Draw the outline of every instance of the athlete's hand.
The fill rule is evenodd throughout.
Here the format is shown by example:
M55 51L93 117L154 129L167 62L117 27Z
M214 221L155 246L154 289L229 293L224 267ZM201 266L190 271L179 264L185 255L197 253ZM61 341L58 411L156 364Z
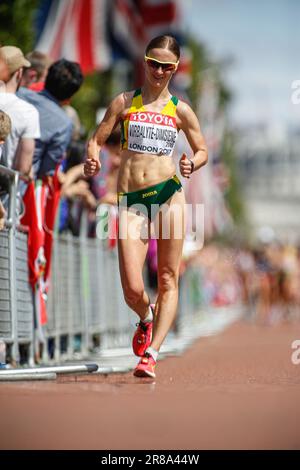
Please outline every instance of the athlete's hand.
M193 170L193 166L190 160L188 159L186 154L184 153L183 153L181 158L179 164L180 171L182 176L186 178L190 178L190 176Z
M85 163L84 164L84 175L88 177L94 176L95 175L100 171L101 167L101 163L100 163L99 159L91 158L87 158Z

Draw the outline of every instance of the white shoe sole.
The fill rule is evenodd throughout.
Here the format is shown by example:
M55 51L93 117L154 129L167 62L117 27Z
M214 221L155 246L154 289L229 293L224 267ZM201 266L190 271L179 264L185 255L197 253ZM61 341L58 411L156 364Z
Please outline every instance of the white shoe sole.
M135 370L133 375L136 377L146 377L155 378L156 376L154 372L147 371L141 370Z

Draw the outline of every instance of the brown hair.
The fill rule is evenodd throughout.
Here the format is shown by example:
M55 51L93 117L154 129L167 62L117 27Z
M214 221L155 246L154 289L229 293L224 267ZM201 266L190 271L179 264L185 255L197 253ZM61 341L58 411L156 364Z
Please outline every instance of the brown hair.
M45 54L41 52L37 51L33 51L26 54L26 59L31 63L31 67L29 67L37 72L37 81L38 81L42 78L45 71L49 68L52 63L52 60Z
M5 140L10 133L11 131L11 121L10 117L5 113L6 112L0 111L0 141L5 141Z
M146 55L149 55L148 54L151 49L158 48L167 49L171 52L176 56L178 61L180 58L180 48L178 43L174 37L172 36L166 35L162 35L154 38L150 41L146 48Z

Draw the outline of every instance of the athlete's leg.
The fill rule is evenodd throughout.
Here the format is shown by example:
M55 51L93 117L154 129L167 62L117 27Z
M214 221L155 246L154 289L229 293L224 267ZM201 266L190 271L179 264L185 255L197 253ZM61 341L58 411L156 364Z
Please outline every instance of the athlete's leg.
M145 318L149 312L149 306L150 302L148 294L145 291L144 283L142 274L148 248L148 235L149 225L148 220L145 216L136 214L122 207L119 212L119 233L118 242L119 264L121 280L125 300L128 306L138 314L141 320Z
M160 227L159 239L157 239L158 247L158 296L155 309L155 316L154 327L151 346L154 350L159 351L160 347L168 332L174 320L176 314L178 301L178 288L179 272L181 260L185 229L184 211L185 201L183 190L177 192L169 199L166 211L165 204L162 209L162 224L163 232ZM176 217L172 217L172 211Z

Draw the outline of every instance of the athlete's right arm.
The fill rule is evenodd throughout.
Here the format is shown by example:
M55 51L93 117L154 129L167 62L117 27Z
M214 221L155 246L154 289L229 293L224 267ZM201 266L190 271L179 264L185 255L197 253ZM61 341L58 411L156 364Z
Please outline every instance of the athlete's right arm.
M88 142L87 151L87 157L86 161L84 165L84 172L85 176L93 176L99 172L101 165L99 158L100 149L110 135L112 131L120 119L121 115L125 108L125 95L126 94L122 93L115 98L111 103L108 108L103 119L99 125L91 138Z

